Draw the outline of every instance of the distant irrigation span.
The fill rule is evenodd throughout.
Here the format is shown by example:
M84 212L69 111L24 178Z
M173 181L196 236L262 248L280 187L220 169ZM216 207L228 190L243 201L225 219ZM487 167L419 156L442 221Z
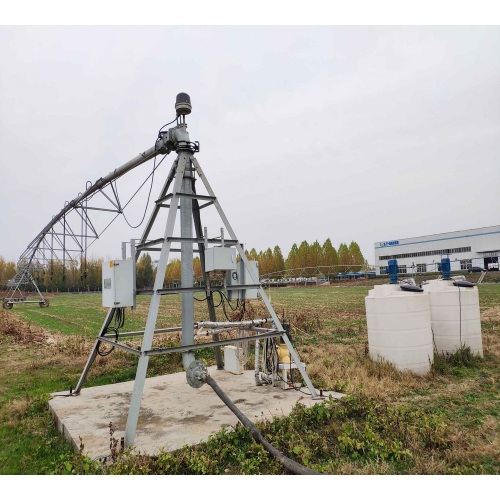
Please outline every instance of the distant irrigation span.
M356 271L352 271L352 269L362 268L366 264L361 264L340 265L326 266L318 266L302 267L291 269L287 269L265 274L260 276L261 280L265 282L266 280L270 282L279 280L283 280L293 282L301 282L299 280L316 279L349 278L354 278L374 276L376 272L372 269Z

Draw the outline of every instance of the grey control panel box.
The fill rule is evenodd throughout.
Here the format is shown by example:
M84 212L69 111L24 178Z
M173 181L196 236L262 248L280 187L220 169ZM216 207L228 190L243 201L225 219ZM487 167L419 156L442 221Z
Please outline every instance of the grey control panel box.
M205 250L205 268L206 272L217 271L223 271L236 270L237 266L236 257L236 248L216 247L212 247Z
M135 307L135 301L136 297L135 288L135 262L131 259L125 260L115 260L107 261L102 263L102 301L103 307L115 308L128 307Z
M249 265L258 281L254 281L250 272L245 266L243 261L238 262L237 270L228 273L227 284L235 286L242 285L259 285L259 272L258 261L249 261ZM237 300L235 299L244 300L257 299L259 295L259 288L252 288L250 289L228 290L228 296L229 300Z

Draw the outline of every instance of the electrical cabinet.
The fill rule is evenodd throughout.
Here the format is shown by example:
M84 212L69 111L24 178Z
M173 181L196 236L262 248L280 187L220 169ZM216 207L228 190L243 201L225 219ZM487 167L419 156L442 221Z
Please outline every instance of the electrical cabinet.
M135 261L131 259L125 260L113 260L102 263L102 301L103 307L115 308L118 307L135 307L135 301L136 297L135 288Z
M236 257L236 248L216 247L212 247L205 250L205 269L207 272L214 271L221 271L236 270L237 266Z
M242 285L259 285L259 274L258 261L249 261L249 265L258 281L254 281L250 272L245 266L244 261L238 261L237 270L233 271L228 275L227 284L235 286ZM228 296L229 300L237 300L235 299L244 300L257 299L259 290L256 288L248 289L228 290Z

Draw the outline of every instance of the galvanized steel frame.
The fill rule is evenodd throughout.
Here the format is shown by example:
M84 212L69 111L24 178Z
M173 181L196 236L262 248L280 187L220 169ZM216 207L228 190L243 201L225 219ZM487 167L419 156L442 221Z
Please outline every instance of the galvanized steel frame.
M319 398L295 350L251 266L206 176L194 155L195 150L182 123L174 129L170 129L166 137L172 138L172 130L181 138L176 145L177 157L174 162L140 239L132 244L135 260L143 250L160 252L145 328L143 332L125 332L113 340L106 330L112 320L115 309L109 311L76 387L75 394L80 392L89 370L102 343L123 349L139 357L125 432L125 446L133 446L150 356L173 352L183 352L184 367L194 358L191 353L198 349L213 346L216 350L217 364L221 369L220 347L227 344L281 336L313 398ZM271 318L273 328L249 328L257 334L248 337L221 341L215 332L212 342L194 344L193 296L196 291L204 291L208 299L212 291L218 288L210 285L209 276L205 271L203 258L206 243L222 243L219 239L210 239L202 233L200 209L213 205L231 239L221 241L226 246L234 246L255 284L221 288L244 289L257 288ZM183 301L182 322L182 346L170 348L152 348L154 333L160 333L165 329L156 329L161 296L181 292ZM192 267L193 244L197 244L205 278L203 288L193 287L188 278L183 280L181 289L164 289L163 283L170 255L173 243L181 243L181 261ZM166 153L166 143L160 148L153 148L132 160L109 175L72 202L68 205L75 209L92 194L132 168L161 152ZM168 214L163 238L147 240L161 208L168 208ZM140 350L119 342L119 338L137 334L143 335ZM196 194L192 172L198 174L209 196ZM175 237L173 233L179 207L180 207L181 237ZM38 241L42 241L54 224L40 232ZM216 320L213 305L208 301L210 320ZM58 215L57 220L65 219L66 208ZM115 210L121 211L117 196ZM192 235L193 221L196 237ZM199 201L207 202L200 207ZM168 192L173 182L172 192Z

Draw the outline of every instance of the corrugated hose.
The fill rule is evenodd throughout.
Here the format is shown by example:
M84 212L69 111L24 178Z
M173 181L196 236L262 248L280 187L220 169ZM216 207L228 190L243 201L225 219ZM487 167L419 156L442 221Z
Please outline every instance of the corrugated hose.
M214 391L226 405L236 416L243 425L248 428L253 439L264 447L266 451L279 461L290 473L297 475L322 475L320 473L294 461L287 457L264 438L257 428L235 405L222 390L212 377L207 374L202 378Z

